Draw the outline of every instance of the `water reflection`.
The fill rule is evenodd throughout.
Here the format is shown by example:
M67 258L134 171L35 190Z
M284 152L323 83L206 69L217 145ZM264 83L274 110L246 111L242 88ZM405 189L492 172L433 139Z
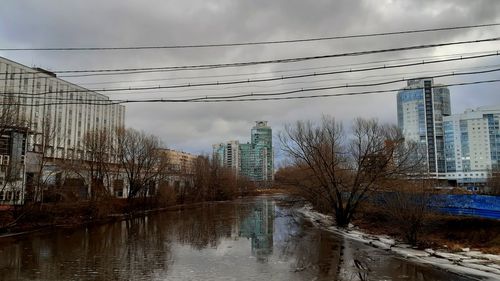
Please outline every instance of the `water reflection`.
M268 260L268 256L272 254L273 250L273 236L274 230L275 204L269 200L263 200L253 205L248 215L244 218L242 220L240 232L240 236L251 239L251 251L258 261L263 262Z
M276 202L268 197L229 203L207 204L203 207L176 212L163 213L116 223L75 230L62 230L3 241L0 245L0 280L298 280L467 280L428 267L418 266L383 252L312 227L297 214L294 209L280 201Z
M62 230L54 233L13 241L8 245L2 244L0 252L0 280L52 280L57 279L104 280L130 280L138 276L148 277L159 271L166 271L171 260L169 248L170 242L165 239L165 229L158 226L146 218L141 218L82 230Z

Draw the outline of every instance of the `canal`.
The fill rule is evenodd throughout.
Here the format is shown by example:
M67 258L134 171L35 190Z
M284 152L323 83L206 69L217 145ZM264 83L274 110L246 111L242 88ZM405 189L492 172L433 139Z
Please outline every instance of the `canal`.
M296 211L296 205L276 197L256 197L221 203L212 203L193 209L152 214L146 217L102 225L76 229L62 229L0 240L0 280L288 280L472 280L425 265L415 264L388 252L373 248L314 227Z

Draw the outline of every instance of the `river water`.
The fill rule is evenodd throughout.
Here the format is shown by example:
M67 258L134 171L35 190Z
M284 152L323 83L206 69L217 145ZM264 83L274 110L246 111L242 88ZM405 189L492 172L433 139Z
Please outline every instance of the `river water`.
M64 229L4 239L0 243L0 280L288 280L469 280L462 277L427 266L411 263L388 252L372 248L314 227L296 211L291 204L275 197L258 197L222 203L212 203L193 209L152 214L146 217L79 229Z

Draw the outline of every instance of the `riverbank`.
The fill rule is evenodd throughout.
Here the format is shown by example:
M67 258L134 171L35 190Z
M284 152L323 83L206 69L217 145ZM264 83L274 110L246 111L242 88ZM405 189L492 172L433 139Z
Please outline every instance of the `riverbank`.
M280 280L294 281L309 280L352 280L364 275L363 280L392 280L396 281L439 280L473 281L478 279L464 277L435 268L414 263L400 258L393 254L334 235L314 226L295 210L305 205L302 199L279 195L266 196L244 197L229 201L210 202L192 209L160 212L144 217L86 227L59 228L2 240L0 244L0 275L2 280L138 280Z
M154 212L171 211L177 211L196 208L202 205L220 201L189 202L184 204L160 204L152 199L141 199L130 201L123 199L112 198L107 200L78 202L72 203L54 203L20 206L13 208L5 208L0 210L0 238L27 234L56 227L74 228L87 225L102 224L143 216ZM286 191L281 189L255 189L247 192L238 198L268 195L281 195L286 194Z
M137 202L133 204L129 204L126 199L112 199L107 201L89 202L48 204L33 206L24 206L23 208L0 211L0 225L7 225L10 223L15 223L11 226L0 228L0 239L37 232L54 228L75 228L88 225L98 225L138 217L157 212L186 210L196 208L211 202L197 202L160 207L151 207L151 205L142 205ZM12 217L17 215L22 216L17 221Z
M481 251L485 253L500 255L500 220L482 218L467 216L454 216L437 213L433 213L429 211L424 220L417 238L418 241L417 246L422 249L429 248L444 248L452 252L458 252L465 248L468 248ZM365 204L360 208L352 223L367 233L378 235L385 234L403 240L403 234L399 225L380 206L376 206L369 204Z
M500 255L489 254L473 249L467 248L463 248L458 251L451 252L449 248L441 247L420 249L406 244L391 236L387 235L389 229L380 227L378 230L384 229L383 234L371 234L368 230L352 225L347 229L340 229L334 226L332 217L315 211L309 205L298 210L316 226L337 234L383 250L390 251L406 259L416 262L426 264L459 274L466 276L470 276L482 278L489 280L500 280ZM384 222L379 221L378 224L384 224Z

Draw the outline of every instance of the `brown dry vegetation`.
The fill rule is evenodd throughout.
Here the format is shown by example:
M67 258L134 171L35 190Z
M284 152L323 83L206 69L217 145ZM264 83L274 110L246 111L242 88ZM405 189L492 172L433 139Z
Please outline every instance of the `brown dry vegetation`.
M373 192L388 184L395 179L410 175L420 174L423 158L418 143L405 141L401 130L392 125L379 123L376 119L366 119L358 118L353 121L350 133L343 129L343 124L328 116L324 116L320 122L315 123L311 121L298 121L294 124L285 126L285 130L279 136L281 146L291 165L277 172L276 178L281 184L299 187L303 197L313 204L318 210L331 212L337 226L346 228L355 214L360 204Z
M478 249L487 253L500 254L500 221L480 218L448 216L439 214L430 214L427 218L420 235L419 241L417 245L421 248L425 248L429 247L434 248L447 248L452 251L459 251L463 248L469 248ZM392 220L390 215L384 210L377 206L369 204L364 204L360 209L353 223L364 231L373 234L386 234L400 239L404 239L404 234L396 221Z
M18 233L36 230L49 227L74 227L86 224L103 223L114 221L136 216L140 216L152 211L175 210L189 208L195 206L199 203L193 202L189 204L179 204L174 201L167 202L163 201L163 196L159 196L148 198L125 199L113 198L98 201L66 202L48 203L41 205L27 204L23 206L19 206L0 211L0 225L5 227L0 227L0 236L3 234ZM175 194L169 192L169 199Z
M124 212L127 206L125 200L116 199L118 200L109 200L97 202L87 201L89 202L65 203L49 203L42 206L27 204L23 206L18 206L8 211L0 212L0 225L7 226L0 229L0 233L14 233L32 230L50 226L72 226L84 224L93 221L98 221L108 219L110 214Z
M145 211L160 210L182 207L186 204L193 204L210 201L230 200L239 196L254 195L258 194L253 183L243 178L235 176L234 172L228 169L224 169L209 161L208 157L200 156L197 163L204 163L203 170L199 166L195 171L194 185L180 188L171 187L165 182L159 185L157 190L147 196L124 199L115 198L111 196L104 196L83 201L66 200L62 197L54 201L42 203L38 202L34 203L30 202L22 206L13 206L0 212L0 234L22 232L52 226L76 226L89 223L100 223L136 215L142 215ZM261 192L262 195L270 192Z
M484 252L500 254L500 221L470 217L460 217L437 214L426 208L420 208L426 201L418 201L420 204L407 204L414 201L412 197L396 196L397 201L388 204L390 200L384 205L373 205L363 201L353 218L352 223L367 233L392 236L399 240L408 242L408 231L412 226L412 220L417 218L418 226L414 243L421 248L431 247L436 248L447 248L452 251L468 248L478 249ZM311 203L317 211L329 214L332 212L327 203L317 197L308 197L301 188L293 183L298 182L306 183L308 178L311 185L315 183L303 174L298 167L283 167L278 172L276 176L277 183L275 188L281 188L290 194L304 198ZM422 194L426 196L434 192L425 187L432 184L431 182L413 182L399 181L396 185L403 194ZM379 189L383 191L392 191L395 186ZM456 189L452 193L464 193L464 191ZM401 186L408 187L401 190Z

